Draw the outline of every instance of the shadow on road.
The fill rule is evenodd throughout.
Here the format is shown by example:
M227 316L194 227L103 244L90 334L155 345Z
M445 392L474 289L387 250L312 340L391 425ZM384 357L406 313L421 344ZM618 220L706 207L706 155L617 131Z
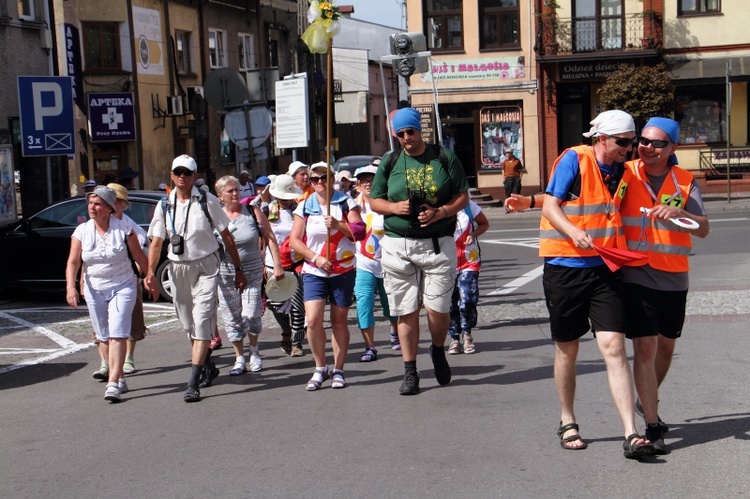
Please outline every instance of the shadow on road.
M28 366L20 370L12 371L0 376L0 390L16 388L34 385L70 375L87 366L88 363L45 363L41 365ZM6 367L1 364L0 367Z

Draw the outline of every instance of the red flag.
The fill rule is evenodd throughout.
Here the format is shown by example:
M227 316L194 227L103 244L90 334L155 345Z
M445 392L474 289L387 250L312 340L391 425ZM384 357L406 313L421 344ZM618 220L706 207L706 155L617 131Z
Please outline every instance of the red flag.
M648 255L641 253L628 250L598 246L595 246L595 248L605 263L612 272L615 272L623 266L631 265L635 266L644 263L648 260Z

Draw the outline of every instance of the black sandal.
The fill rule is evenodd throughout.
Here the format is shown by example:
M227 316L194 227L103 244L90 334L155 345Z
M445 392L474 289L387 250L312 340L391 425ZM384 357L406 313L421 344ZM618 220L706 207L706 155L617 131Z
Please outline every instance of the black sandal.
M636 433L633 433L626 438L625 442L623 442L624 456L629 459L637 459L640 457L654 455L655 453L655 446L651 443L636 444L637 440L647 440L646 438Z
M582 450L588 447L587 443L582 439L578 433L570 436L563 438L563 435L570 430L575 430L577 433L580 427L575 423L570 423L563 426L561 420L557 434L560 439L560 444L563 449L570 450ZM580 441L583 445L579 447L571 447L566 444L576 441Z

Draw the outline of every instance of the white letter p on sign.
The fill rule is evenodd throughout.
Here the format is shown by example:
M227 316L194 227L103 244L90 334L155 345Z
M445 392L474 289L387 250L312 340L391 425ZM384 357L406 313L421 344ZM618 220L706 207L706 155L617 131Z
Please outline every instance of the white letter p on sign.
M32 88L35 130L43 130L43 118L46 116L58 116L62 113L63 109L62 88L57 83L51 82L32 82ZM42 101L42 95L46 92L53 92L53 106L45 106Z

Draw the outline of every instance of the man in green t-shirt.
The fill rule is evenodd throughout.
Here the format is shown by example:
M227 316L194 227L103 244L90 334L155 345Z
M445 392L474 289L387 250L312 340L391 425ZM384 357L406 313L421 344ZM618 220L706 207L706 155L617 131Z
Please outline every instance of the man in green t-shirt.
M444 346L450 320L449 313L456 271L456 250L453 238L456 222L456 214L469 203L468 186L461 163L451 151L426 145L421 134L421 115L413 108L403 108L396 113L392 122L402 149L393 153L398 155L395 162L390 160L390 154L384 156L373 181L370 197L371 209L384 215L385 235L381 240L382 264L384 283L392 315L398 317L398 332L405 369L405 376L399 392L405 396L419 393L419 379L416 368L419 334L419 313L421 305L425 306L432 343L429 350L438 383L445 386L451 379L451 371L445 356Z

